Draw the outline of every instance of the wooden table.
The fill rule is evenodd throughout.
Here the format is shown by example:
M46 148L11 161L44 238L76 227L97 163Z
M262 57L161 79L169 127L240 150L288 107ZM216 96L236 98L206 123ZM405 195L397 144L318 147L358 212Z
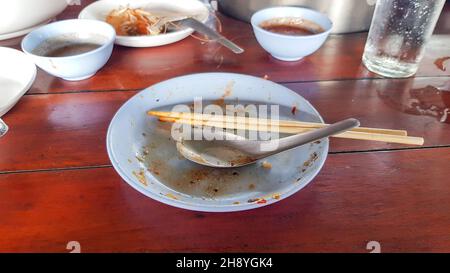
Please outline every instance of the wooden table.
M447 5L415 78L403 79L385 79L367 71L360 62L367 33L331 36L319 51L299 62L287 63L274 60L259 47L248 24L222 16L224 34L247 49L243 55L234 55L215 43L203 44L192 38L164 47L139 49L116 46L108 64L93 78L78 82L63 81L40 71L34 85L15 107L2 118L10 125L10 132L0 140L0 252L67 252L66 245L69 241L79 241L83 252L156 252L248 251L263 252L366 252L367 241L379 241L382 252L450 251L450 118L442 118L445 110L450 108L450 62L447 71L439 70L434 63L437 58L450 56L449 6ZM123 103L138 91L160 81L184 74L212 71L236 72L269 78L290 88L309 100L321 113L328 123L351 117L359 118L364 126L407 129L411 135L424 136L426 144L420 148L386 143L332 139L329 156L323 169L311 184L291 197L268 207L237 213L199 213L171 207L149 199L124 183L112 167L106 153L105 140L106 129L113 115ZM59 18L75 18L82 7L72 5ZM19 47L20 38L0 42L0 46ZM83 6L92 1L82 1Z

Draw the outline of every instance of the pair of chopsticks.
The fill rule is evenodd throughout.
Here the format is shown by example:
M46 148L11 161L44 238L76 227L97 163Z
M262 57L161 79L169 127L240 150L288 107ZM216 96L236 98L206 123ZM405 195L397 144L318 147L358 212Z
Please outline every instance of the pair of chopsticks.
M213 115L196 113L172 112L148 111L147 114L158 117L160 121L186 124L194 126L207 126L228 129L248 130L257 131L276 132L290 134L297 134L306 132L327 126L327 124L308 122L284 120L276 120L253 118L230 116ZM362 140L380 141L382 142L415 145L423 145L425 139L418 137L408 136L407 131L403 130L384 129L380 128L357 127L345 132L333 136L333 137Z

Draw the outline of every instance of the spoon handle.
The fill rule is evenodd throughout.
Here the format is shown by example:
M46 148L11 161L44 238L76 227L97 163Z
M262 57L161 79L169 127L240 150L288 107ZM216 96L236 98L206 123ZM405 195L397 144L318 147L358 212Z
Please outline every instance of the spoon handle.
M243 49L217 32L214 30L210 28L201 22L193 18L187 18L176 22L179 24L183 26L192 28L193 29L198 32L208 36L210 40L214 40L218 42L232 51L237 54L240 54L244 52L244 49Z
M4 120L0 119L0 137L4 136L7 132L9 128L8 127L6 123L2 121Z
M322 128L304 133L291 136L285 138L279 139L277 144L276 153L309 143L327 137L338 134L359 126L360 124L357 119L350 118L342 121L340 121Z

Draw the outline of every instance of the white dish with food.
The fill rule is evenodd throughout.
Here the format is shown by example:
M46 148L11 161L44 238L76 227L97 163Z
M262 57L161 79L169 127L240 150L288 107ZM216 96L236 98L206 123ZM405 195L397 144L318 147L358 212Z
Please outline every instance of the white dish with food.
M137 0L133 1L127 0L102 0L93 3L82 10L78 17L81 19L90 19L113 22L118 22L115 26L117 34L116 40L116 44L131 47L153 47L165 45L177 42L187 37L193 33L193 30L189 28L166 32L163 28L159 34L151 35L142 35L128 30L135 27L131 22L136 19L116 20L117 16L123 13L127 8L133 13L136 8L139 13L138 16L142 15L146 18L150 18L148 26L154 25L161 17L165 18L170 17L177 18L185 16L192 16L196 19L204 23L208 20L209 10L204 4L197 0ZM128 13L125 18L134 17L132 13Z
M280 105L280 119L295 119L314 122L323 122L321 116L304 98L285 87L264 79L245 75L228 73L201 73L175 78L153 85L134 96L119 109L110 124L107 135L107 148L110 159L115 169L126 182L140 192L151 198L176 207L200 211L224 212L246 210L260 207L271 204L288 197L303 188L318 174L326 159L328 150L328 139L301 146L243 167L222 169L207 167L191 162L178 153L175 142L171 137L172 123L163 122L145 113L149 110L171 111L173 105L182 104L191 105L195 97L202 97L205 107L207 102L233 104Z
M0 117L9 111L29 89L35 80L36 74L36 68L32 60L22 52L11 48L4 47L0 47Z
M2 11L2 16L0 16L0 40L12 38L20 36L32 31L35 27L47 22L65 9L70 1L68 0L15 0L13 1L1 1L0 8Z

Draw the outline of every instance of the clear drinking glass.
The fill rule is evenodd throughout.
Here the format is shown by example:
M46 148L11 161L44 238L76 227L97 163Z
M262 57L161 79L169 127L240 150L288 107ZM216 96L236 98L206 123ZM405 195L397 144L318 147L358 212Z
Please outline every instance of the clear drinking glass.
M371 71L386 77L401 78L411 76L416 73L420 61L423 55L425 45L431 36L446 0L378 0L376 6L365 48L363 56L363 64Z

